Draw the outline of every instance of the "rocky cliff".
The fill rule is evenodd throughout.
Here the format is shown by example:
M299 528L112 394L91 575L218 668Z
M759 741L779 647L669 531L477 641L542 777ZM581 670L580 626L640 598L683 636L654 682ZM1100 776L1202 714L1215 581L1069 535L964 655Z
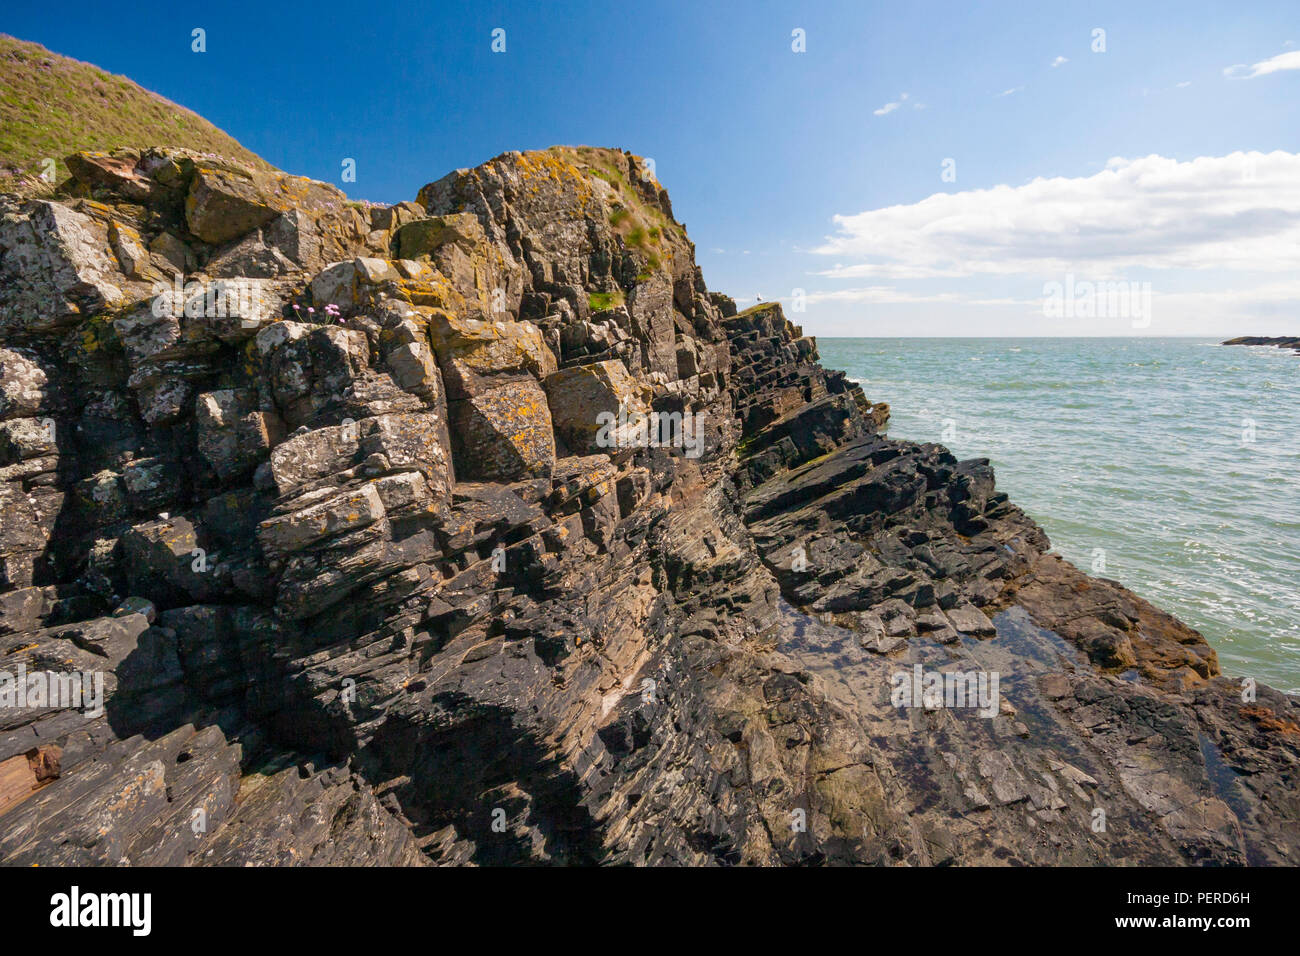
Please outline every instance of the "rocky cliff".
M52 200L0 199L0 859L11 864L1048 864L1300 862L1300 700L1225 677L1202 637L1111 581L1088 577L1052 554L1042 529L996 490L990 465L884 435L888 410L818 362L817 347L772 304L743 311L707 288L667 196L634 155L558 147L452 172L398 207L362 207L325 184L167 150L80 153L66 160L73 177ZM49 673L80 678L87 698L72 707ZM980 701L928 695L933 677Z

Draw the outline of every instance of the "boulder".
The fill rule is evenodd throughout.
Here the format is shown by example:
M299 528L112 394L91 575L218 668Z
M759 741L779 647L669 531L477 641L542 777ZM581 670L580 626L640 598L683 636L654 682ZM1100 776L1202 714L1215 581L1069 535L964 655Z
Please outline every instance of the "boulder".
M61 204L42 200L32 200L20 205L0 198L0 332L51 330L121 303L124 295L119 283L123 280L108 245L107 232L88 217Z
M545 394L540 386L530 378L515 381L503 383L480 392L471 398L450 402L448 408L454 453L455 473L463 480L509 481L550 475L556 455L552 422Z
M113 220L109 225L108 238L121 272L128 277L142 281L156 281L162 279L162 273L154 266L151 255L145 247L138 232L125 224Z
M277 212L265 190L263 178L242 172L200 167L196 172L185 205L186 221L191 232L205 242L220 243L243 235L274 218Z
M977 636L992 636L996 634L996 628L987 616L980 610L972 604L966 604L951 609L946 612L947 619L959 633Z
M19 351L0 347L0 420L16 417L31 416L46 409L49 397L47 375L37 363Z
M436 397L439 391L440 378L434 354L427 344L419 341L412 341L397 346L387 353L385 361L398 384L407 391Z
M451 480L451 474L445 424L435 411L383 415L361 422L361 451L364 456L381 455L392 469L416 469L424 476L433 496L440 500L446 496Z
M200 542L198 530L190 520L180 515L133 525L122 537L123 565L131 594L146 595L161 607L175 607L199 601L218 600L224 593L215 573L217 556L210 553Z
M556 361L539 328L531 322L489 321L452 315L436 309L428 318L430 340L441 367L448 398L453 400L468 398L489 385L495 376L527 374L541 380L556 370Z
M360 428L355 422L343 425L323 427L290 437L275 447L270 456L272 474L279 493L283 495L299 486L350 468L358 457Z
M349 312L371 305L381 298L380 287L387 283L395 283L409 277L403 267L391 260L368 257L363 257L331 264L318 273L311 281L312 300L318 312L331 304Z
M129 504L120 473L110 469L103 469L76 483L75 494L86 522L92 526L104 526L121 520L129 514Z
M648 427L648 407L644 399L645 388L635 380L621 361L608 360L597 363L563 369L548 376L543 382L556 432L573 454L611 453L617 448L629 444L636 434ZM613 416L614 422L612 428L607 416Z
M241 276L216 280L207 284L185 303L184 311L186 318L202 319L214 337L228 344L241 343L280 318L281 306L270 282L264 279Z
M431 256L444 245L450 243L459 244L467 253L486 246L487 239L476 217L470 214L462 213L418 219L400 227L394 235L394 245L399 257L412 260Z
M223 389L198 395L195 402L195 419L198 449L223 482L247 473L263 460L281 431L277 416L257 409L257 393L247 389Z
M122 467L121 481L129 504L135 512L156 512L183 498L184 490L182 484L182 469L176 460L159 456L135 459Z
M140 169L141 154L138 150L126 149L112 152L80 151L65 157L64 161L75 180L93 190L102 189L134 202L146 202L153 197L158 185Z
M0 422L0 465L9 465L28 459L57 454L56 429L52 419L21 418Z
M182 327L183 308L172 308L173 298L171 293L163 293L157 297L141 304L113 320L113 327L124 348L128 361L134 369L149 362L190 356L213 350L214 345L200 326L191 325L188 337Z
M312 219L311 233L319 234L318 224L328 224L332 245L347 243L349 233L357 239L364 238L363 218L340 189L324 183L281 173L202 161L197 166L183 206L189 231L207 244L223 243L236 239L276 220L282 223L283 231L271 237L273 245L280 244L291 247L292 259L305 269L315 265L309 249L293 248L304 221L293 214L300 213ZM318 248L324 236L310 244ZM281 219L282 214L289 214L289 221Z
M170 266L172 273L185 274L195 266L195 256L190 246L172 233L164 231L149 242L149 250L152 255L154 264L164 267Z

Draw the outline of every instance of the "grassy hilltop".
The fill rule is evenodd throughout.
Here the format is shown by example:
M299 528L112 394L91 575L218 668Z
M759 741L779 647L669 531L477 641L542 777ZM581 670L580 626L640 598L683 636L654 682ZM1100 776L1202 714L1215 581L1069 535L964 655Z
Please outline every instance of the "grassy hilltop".
M70 175L62 158L78 150L109 150L122 146L170 146L227 157L266 170L274 168L199 115L143 88L127 78L51 52L40 45L0 34L0 189L34 191L46 186L41 177L46 158L56 160L55 182Z

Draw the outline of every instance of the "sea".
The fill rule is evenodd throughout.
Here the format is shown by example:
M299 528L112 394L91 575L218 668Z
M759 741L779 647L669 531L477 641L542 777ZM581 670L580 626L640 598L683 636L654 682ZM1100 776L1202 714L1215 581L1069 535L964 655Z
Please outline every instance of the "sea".
M1286 349L1218 345L1218 340L1183 338L817 338L824 366L845 370L871 400L891 405L890 437L945 444L958 458L987 457L995 468L998 486L1046 530L1056 552L1089 573L1111 578L1199 630L1217 651L1224 672L1300 694L1300 356Z

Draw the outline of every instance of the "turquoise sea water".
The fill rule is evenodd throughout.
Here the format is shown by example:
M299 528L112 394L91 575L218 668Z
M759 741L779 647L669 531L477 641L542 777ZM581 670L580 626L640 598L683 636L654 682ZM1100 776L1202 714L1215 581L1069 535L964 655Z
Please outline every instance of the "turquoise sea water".
M945 444L959 457L988 457L996 469L998 486L1044 527L1058 552L1086 571L1111 577L1201 631L1218 652L1225 673L1252 677L1285 691L1300 692L1300 355L1269 347L1224 347L1203 339L870 339L818 338L824 365L845 370L872 400L891 404L890 436Z

